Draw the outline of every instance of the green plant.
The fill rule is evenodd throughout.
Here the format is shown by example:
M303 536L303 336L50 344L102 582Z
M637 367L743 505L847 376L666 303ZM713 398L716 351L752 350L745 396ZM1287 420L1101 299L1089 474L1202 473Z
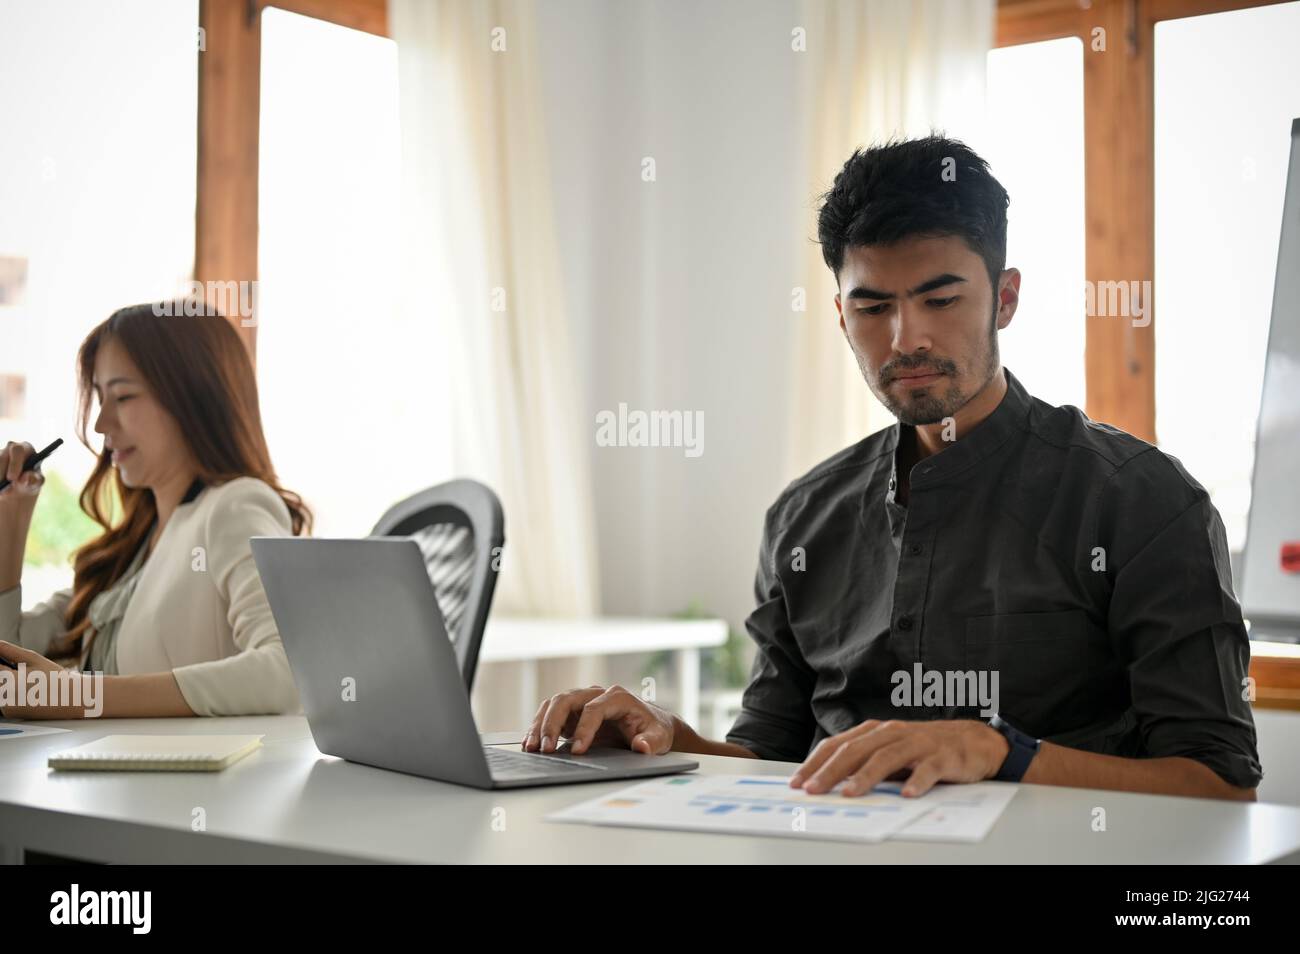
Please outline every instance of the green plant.
M78 491L73 490L59 474L46 471L46 480L35 510L25 549L24 562L31 565L67 565L73 551L101 532L100 527L81 510Z
M720 646L701 650L700 679L702 688L743 688L748 682L747 664L744 655L744 640L736 630L728 626L726 641ZM658 674L666 671L671 664L674 656L673 651L665 650L654 653L647 662L648 671ZM692 601L687 609L673 615L674 619L703 619L714 618L698 602Z

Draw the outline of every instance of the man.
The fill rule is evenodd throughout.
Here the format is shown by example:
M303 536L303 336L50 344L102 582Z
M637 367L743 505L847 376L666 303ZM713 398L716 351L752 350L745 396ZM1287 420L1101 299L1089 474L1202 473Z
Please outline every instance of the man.
M803 762L790 783L811 792L865 793L884 778L905 778L904 795L922 795L937 782L1016 781L1253 801L1261 775L1246 677L1249 652L1240 609L1233 595L1224 530L1206 492L1173 457L1124 432L1032 397L1000 363L997 335L1015 316L1021 274L1005 267L1007 195L981 158L959 142L933 136L859 151L847 161L819 211L819 236L825 260L837 278L839 323L870 389L899 421L832 457L792 483L768 510L756 583L757 607L745 624L758 649L741 714L724 742L705 740L676 716L617 686L562 692L542 704L523 742L525 750L551 752L565 736L576 754L605 741L648 753L679 751ZM995 688L997 713L986 723L976 699L895 691L909 678L940 674L926 684L961 688L949 674L974 675Z

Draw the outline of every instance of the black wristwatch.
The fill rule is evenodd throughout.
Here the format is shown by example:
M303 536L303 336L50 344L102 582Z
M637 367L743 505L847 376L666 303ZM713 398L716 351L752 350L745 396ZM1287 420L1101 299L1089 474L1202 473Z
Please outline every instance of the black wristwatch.
M1018 730L1001 718L1000 714L994 714L988 725L1004 736L1009 744L1009 752L993 780L1020 782L1039 749L1040 741Z

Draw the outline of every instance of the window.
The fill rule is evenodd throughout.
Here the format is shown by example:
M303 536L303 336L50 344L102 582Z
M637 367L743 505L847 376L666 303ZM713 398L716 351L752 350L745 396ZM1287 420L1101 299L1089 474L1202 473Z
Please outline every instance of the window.
M993 49L988 56L988 142L978 149L1010 195L1007 265L1022 271L1021 301L1012 323L998 335L1003 362L1034 395L1050 403L1085 406L1084 221L1083 46L1077 37Z
M396 500L450 477L446 377L431 313L404 322L399 282L402 253L399 195L401 178L396 46L391 40L269 7L262 14L257 356L263 418L273 458L283 484L302 494L315 511L317 536L362 536Z
M176 295L191 277L194 251L198 24L198 0L136 0L129 4L106 4L96 0L10 0L0 6L0 114L5 128L0 168L0 401L11 413L0 412L0 439L26 440L38 448L61 436L66 444L43 466L48 480L29 536L23 582L28 604L71 582L68 554L97 531L75 502L94 461L75 438L75 352L89 330L118 307Z
M1177 457L1209 491L1224 520L1230 549L1240 550L1245 539L1256 423L1259 407L1277 261L1292 119L1300 116L1300 60L1295 55L1295 38L1300 35L1300 2L1159 22L1155 27L1156 432L1162 448Z

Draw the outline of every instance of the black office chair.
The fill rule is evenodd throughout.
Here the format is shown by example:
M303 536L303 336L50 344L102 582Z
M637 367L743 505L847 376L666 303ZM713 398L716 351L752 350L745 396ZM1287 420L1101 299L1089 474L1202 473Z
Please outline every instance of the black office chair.
M409 536L419 545L468 691L472 688L480 646L495 587L504 540L504 516L499 499L489 487L473 480L459 479L428 488L394 505L380 518L370 536Z

